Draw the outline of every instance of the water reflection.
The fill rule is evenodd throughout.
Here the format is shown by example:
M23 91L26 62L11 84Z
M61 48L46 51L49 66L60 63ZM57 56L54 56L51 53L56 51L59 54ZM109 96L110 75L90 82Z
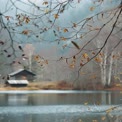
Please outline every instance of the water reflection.
M94 115L96 114L92 115L86 115L88 116L83 115L67 114L59 114L61 115L55 114L56 115L52 114L48 114L40 115L39 114L33 115L28 114L26 115L16 115L18 116L10 115L4 115L1 117L0 118L0 122L122 122L122 117L120 114L119 116L115 115L110 117L111 116L105 115L96 115L98 114Z
M122 122L122 111L117 113L116 111L109 114L105 114L107 112L97 113L92 112L90 113L86 111L92 108L89 107L83 107L85 102L86 104L95 108L96 106L103 107L102 109L107 106L114 105L122 104L122 94L118 92L84 92L72 93L74 92L68 93L59 93L53 92L55 93L49 93L49 95L46 91L45 93L21 93L17 94L7 93L1 93L0 96L0 122L51 122ZM98 110L98 109L99 108L95 109Z
M8 95L8 99L7 97L8 101L8 105L10 106L11 104L12 106L19 105L27 105L28 103L28 96L26 95Z
M28 105L60 105L77 104L83 104L87 102L89 104L99 104L106 105L117 104L121 104L122 102L122 94L118 92L103 92L99 93L95 92L92 93L88 92L83 92L81 93L48 93L35 93L25 94L21 93L17 94L13 93L15 94L3 94L5 93L0 94L0 106L7 106L11 105L15 106Z

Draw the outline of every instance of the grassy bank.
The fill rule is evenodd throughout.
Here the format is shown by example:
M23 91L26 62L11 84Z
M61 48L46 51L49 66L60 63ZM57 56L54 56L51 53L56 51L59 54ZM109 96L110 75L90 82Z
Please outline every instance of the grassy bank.
M110 87L106 88L101 85L102 84L98 84L92 85L94 84L88 84L86 88L82 87L83 86L77 87L72 84L68 83L64 81L58 81L60 82L52 81L45 81L43 82L35 82L29 83L29 85L25 87L16 87L6 86L4 85L0 87L0 89L1 91L6 90L107 90L118 91L122 91L122 83L116 83L114 84Z

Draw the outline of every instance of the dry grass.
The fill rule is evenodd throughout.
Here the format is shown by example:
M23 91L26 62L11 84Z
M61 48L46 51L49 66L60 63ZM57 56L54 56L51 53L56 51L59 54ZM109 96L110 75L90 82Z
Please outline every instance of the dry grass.
M34 82L28 83L30 84L26 87L16 87L6 86L2 86L0 87L0 91L7 90L84 90L82 87L80 89L76 89L73 85L68 83L64 81L42 81L44 82L40 81L42 82ZM104 88L102 85L98 84L95 85L95 89L93 86L93 84L89 84L85 90L113 90L116 91L114 90L122 91L122 84L118 83L120 84L116 83L118 84L111 85L113 86L109 88Z
M18 87L4 86L0 87L0 89L1 91L6 90L69 90L73 89L72 85L64 81L58 81L60 82L56 81L58 82L54 81L53 82L49 81L46 81L42 82L43 81L39 82L34 82L28 83L30 84L26 87Z
M50 89L55 90L59 90L72 89L72 85L68 83L67 83L64 81L58 81L60 82L55 81L51 82L52 81L46 81L44 82L39 82L37 83L33 82L35 83L31 83L27 86L31 89L35 89L33 88L40 89L49 90Z

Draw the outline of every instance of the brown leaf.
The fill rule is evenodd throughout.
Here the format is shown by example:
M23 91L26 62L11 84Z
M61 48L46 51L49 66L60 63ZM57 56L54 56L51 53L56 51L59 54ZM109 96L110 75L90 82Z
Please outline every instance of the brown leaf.
M94 28L94 30L101 30L99 29L101 28L98 27Z
M26 23L29 23L30 22L30 18L28 17L26 17L25 20Z
M68 32L68 29L66 28L65 27L64 32Z
M12 16L5 16L5 17L8 21L11 17Z
M49 3L46 1L41 4L46 5Z
M40 58L38 55L34 57L34 60L38 61Z
M20 46L17 47L22 51L23 51L22 47Z
M73 59L76 59L76 56L73 56Z
M69 66L70 68L74 68L75 66L75 64L70 64Z
M48 60L45 60L45 64L48 64Z
M58 14L54 14L54 18L57 19L58 19L59 15Z
M76 42L72 41L71 42L79 51L80 48L78 44Z
M89 57L87 53L85 53L82 55L84 59L87 59Z
M99 63L103 61L102 60L100 57L96 57L95 60L98 64Z
M77 27L77 24L75 23L73 23L73 27Z
M61 37L61 40L66 41L66 38L65 37Z
M80 65L81 67L84 66L83 62L80 62Z
M99 53L99 54L102 58L104 55L103 53Z
M29 34L29 30L24 30L23 29L22 34L27 35Z
M92 52L93 55L95 55L95 52Z
M92 6L91 8L90 6L90 11L92 11L96 8Z
M3 45L4 45L4 42L2 41L0 41L0 44Z
M7 55L7 57L11 57L11 55Z

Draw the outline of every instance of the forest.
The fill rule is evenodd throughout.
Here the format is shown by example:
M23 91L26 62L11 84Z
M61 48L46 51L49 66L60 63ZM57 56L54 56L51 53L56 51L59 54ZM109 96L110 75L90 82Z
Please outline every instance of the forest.
M35 73L36 75L35 81L39 82L44 81L56 81L69 83L74 84L77 89L81 86L84 90L88 85L88 84L92 84L93 88L98 86L95 85L97 84L107 88L112 86L112 84L117 83L116 85L121 86L122 78L122 0L0 0L1 5L0 6L0 80L1 84L4 84L8 77L8 74L16 70L21 68L26 69Z

